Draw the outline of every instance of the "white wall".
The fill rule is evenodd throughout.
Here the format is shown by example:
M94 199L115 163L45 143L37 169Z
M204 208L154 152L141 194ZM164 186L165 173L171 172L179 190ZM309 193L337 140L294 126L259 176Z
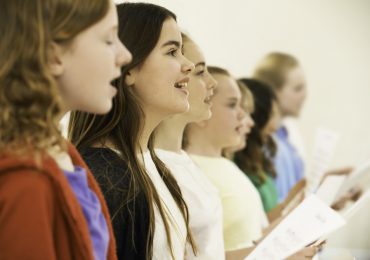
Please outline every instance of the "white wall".
M314 129L318 126L325 126L339 132L341 135L333 161L334 166L359 163L370 157L370 102L367 102L370 97L370 1L366 0L262 0L231 0L227 1L215 0L159 0L155 1L145 1L161 5L176 13L180 26L185 29L202 48L210 64L226 67L236 76L248 76L257 61L267 52L276 50L291 53L299 58L307 74L309 95L299 122L309 152L312 147Z

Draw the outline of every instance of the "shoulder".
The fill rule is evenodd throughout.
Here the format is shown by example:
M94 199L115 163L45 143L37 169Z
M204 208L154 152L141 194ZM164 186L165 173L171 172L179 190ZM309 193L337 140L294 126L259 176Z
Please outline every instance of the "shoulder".
M36 169L23 169L19 170L16 170L0 174L0 201L3 203L13 203L19 205L27 204L29 203L34 206L37 204L47 204L52 205L51 201L54 197L54 193L55 193L52 180L48 175L43 172Z
M127 163L114 151L108 148L85 148L80 150L81 155L86 163L88 167L104 192L108 191L115 187L126 188L130 186L132 179L132 174L128 167Z
M109 170L109 172L113 172L118 171L120 172L125 171L128 169L127 163L123 159L119 157L117 153L108 148L85 148L80 150L81 155L93 173L96 172Z

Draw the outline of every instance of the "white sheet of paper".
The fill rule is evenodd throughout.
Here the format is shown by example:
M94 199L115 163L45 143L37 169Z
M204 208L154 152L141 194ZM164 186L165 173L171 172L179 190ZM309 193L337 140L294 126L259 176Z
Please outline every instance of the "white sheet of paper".
M315 193L326 205L331 206L331 205L335 200L337 196L338 192L342 186L344 182L348 177L345 175L334 175L330 176L327 176L322 183Z
M324 174L328 170L332 157L333 157L335 148L339 138L339 134L331 130L324 128L320 127L316 130L312 161L311 164L311 168L309 176L309 184L307 188L311 192L315 190L319 184Z
M310 195L279 224L244 260L280 259L284 259L305 247L305 246L326 235L345 224L344 218L325 204L315 195Z
M352 187L359 186L366 190L370 188L370 161L366 161L354 170L349 176L345 183L343 184L338 193L338 196L342 195L349 191Z
M363 210L363 208L369 208L370 198L370 190L369 190L362 194L360 198L347 209L343 212L343 214L344 218L348 220L355 214L357 214L358 211Z

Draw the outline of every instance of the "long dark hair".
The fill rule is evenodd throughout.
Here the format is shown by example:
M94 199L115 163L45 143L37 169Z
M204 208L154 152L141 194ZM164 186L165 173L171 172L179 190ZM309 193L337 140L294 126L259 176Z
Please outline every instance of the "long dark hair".
M151 180L137 155L142 153L139 147L139 141L145 120L145 115L136 96L131 87L126 84L125 77L132 68L142 65L158 42L161 32L163 23L168 19L176 19L176 15L164 8L156 5L144 3L124 3L117 6L119 21L119 37L132 54L133 58L131 63L122 67L122 76L114 82L118 92L113 101L112 111L105 115L96 115L74 111L71 115L68 131L69 139L80 149L98 144L103 145L107 141L112 142L122 158L128 164L128 168L132 174L128 197L124 204L131 200L136 198L139 192L144 194L149 212L149 229L146 250L148 256L152 259L153 251L153 239L155 227L154 204L157 206L164 223L168 242L172 255L174 259L169 223L156 188ZM154 135L152 134L149 140L148 149L159 173L183 215L187 229L187 240L195 250L195 245L189 227L188 209L176 181L169 171L156 155L154 151ZM134 220L134 214L131 219Z
M252 93L254 101L254 110L251 116L255 123L255 124L247 138L248 138L246 147L242 150L235 153L234 161L246 174L252 174L257 176L260 184L264 183L266 179L265 172L274 177L277 175L272 162L272 158L276 152L276 145L271 136L266 139L263 138L262 133L263 130L269 121L272 115L273 102L277 100L276 96L271 87L255 79L242 78L238 80L243 83Z

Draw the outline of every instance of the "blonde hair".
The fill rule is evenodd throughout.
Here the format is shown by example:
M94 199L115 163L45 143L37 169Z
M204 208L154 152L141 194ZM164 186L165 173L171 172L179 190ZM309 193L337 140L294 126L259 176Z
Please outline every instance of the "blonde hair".
M289 54L278 52L273 52L266 55L258 64L255 69L253 73L253 78L259 80L272 87L275 91L279 91L284 85L288 71L301 65L296 58Z
M241 105L244 111L245 111L250 114L252 114L254 110L254 102L253 95L249 89L241 80L237 80L237 83L241 92L241 97L242 95L241 101Z
M48 63L50 58L52 43L66 45L70 44L76 35L104 17L109 8L109 0L93 0L89 1L77 0L13 0L9 1L1 1L0 8L0 46L1 50L0 57L0 152L23 153L32 150L35 154L44 151L52 146L57 145L65 149L64 141L59 130L58 121L61 116L62 108L62 103L57 84L49 69Z

